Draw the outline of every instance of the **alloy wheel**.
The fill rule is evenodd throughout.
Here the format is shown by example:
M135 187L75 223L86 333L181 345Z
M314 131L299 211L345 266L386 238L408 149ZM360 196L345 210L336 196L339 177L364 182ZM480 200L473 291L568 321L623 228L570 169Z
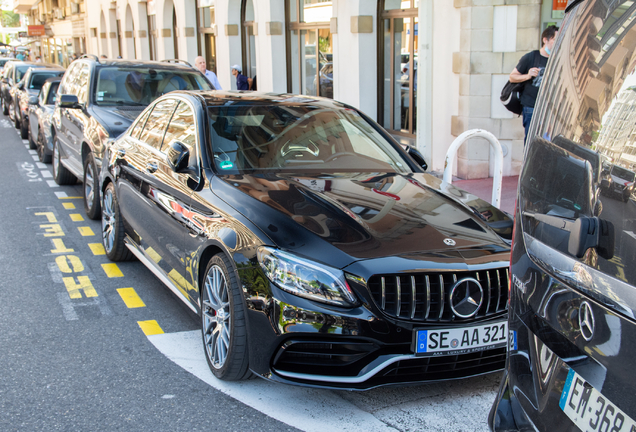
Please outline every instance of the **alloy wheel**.
M95 183L93 169L93 163L88 163L85 168L84 187L84 192L86 200L85 199L86 204L89 209L93 206L94 194L94 189Z
M217 369L221 368L226 362L229 350L231 329L230 324L231 322L228 283L222 270L219 266L215 265L209 268L205 281L202 313L203 317L203 324L204 344L208 358L212 366Z
M107 188L103 195L102 216L102 237L104 246L107 252L111 252L113 248L115 237L116 216L115 212L113 196L111 189Z

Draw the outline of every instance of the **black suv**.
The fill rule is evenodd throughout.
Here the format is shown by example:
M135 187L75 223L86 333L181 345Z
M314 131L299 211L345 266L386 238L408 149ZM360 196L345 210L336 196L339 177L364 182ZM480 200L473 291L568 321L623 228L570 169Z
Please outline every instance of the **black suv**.
M2 100L2 111L4 115L9 115L9 111L12 100L11 91L14 86L21 81L24 75L28 70L30 68L55 67L57 66L53 64L18 61L12 61L5 64L0 89L0 97Z
M29 136L28 113L29 105L29 97L33 96L37 97L44 83L48 78L61 77L66 70L61 67L52 65L45 68L29 68L20 82L17 83L11 90L12 108L9 112L9 117L13 119L15 126L20 129L22 139L27 139Z
M95 186L100 167L105 145L125 131L145 107L157 98L173 90L212 90L213 86L200 72L185 62L170 62L110 60L101 62L96 56L83 56L71 64L60 83L53 120L54 127L53 148L53 176L58 185L71 184L80 178L84 184L84 203L87 216L93 219L100 217L101 211L99 191Z
M633 367L636 356L636 201L629 199L636 174L628 169L636 160L632 135L636 121L636 94L632 89L636 60L636 2L629 0L569 1L563 22L546 68L526 141L524 163L520 174L511 260L511 274L509 316L510 343L505 374L489 419L490 427L496 431L531 430L552 431L636 432L636 383L633 379ZM611 172L606 167L608 161L614 162ZM602 187L603 195L594 195ZM609 192L622 199L611 198Z

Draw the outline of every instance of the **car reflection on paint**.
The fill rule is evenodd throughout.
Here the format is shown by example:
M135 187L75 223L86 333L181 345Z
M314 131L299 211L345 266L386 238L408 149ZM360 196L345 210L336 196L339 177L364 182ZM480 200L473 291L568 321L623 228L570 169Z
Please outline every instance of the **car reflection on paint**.
M496 208L423 172L424 160L415 149L405 152L382 128L354 108L328 99L258 93L220 92L173 92L152 103L129 129L108 147L101 172L103 241L108 258L116 261L136 257L200 317L204 352L212 373L223 380L239 380L253 374L276 381L318 387L365 389L383 385L454 379L497 371L504 367L507 343L508 256L511 220ZM478 339L462 341L467 333L484 335Z

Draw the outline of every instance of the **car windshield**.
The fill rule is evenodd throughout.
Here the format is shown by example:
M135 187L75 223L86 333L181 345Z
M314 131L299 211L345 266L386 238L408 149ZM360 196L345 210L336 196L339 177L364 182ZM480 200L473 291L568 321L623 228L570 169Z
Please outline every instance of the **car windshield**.
M99 70L94 97L95 103L102 106L117 105L132 105L145 106L164 94L176 90L212 90L211 86L200 73L193 71L169 69L114 67L107 67Z
M617 166L614 166L612 169L611 174L624 180L630 181L633 182L635 178L636 174L636 173L627 170Z
M16 83L22 80L23 76L27 72L29 68L34 67L31 65L20 65L16 67L15 77L16 81Z
M32 73L31 80L30 85L29 83L28 89L39 90L42 88L46 79L54 77L59 77L63 75L65 71L54 71L56 72L50 71L52 72L42 72Z
M352 109L335 109L304 105L288 105L258 106L234 106L212 107L208 109L215 163L221 173L278 171L283 172L360 172L409 172L410 168L393 145L356 111Z

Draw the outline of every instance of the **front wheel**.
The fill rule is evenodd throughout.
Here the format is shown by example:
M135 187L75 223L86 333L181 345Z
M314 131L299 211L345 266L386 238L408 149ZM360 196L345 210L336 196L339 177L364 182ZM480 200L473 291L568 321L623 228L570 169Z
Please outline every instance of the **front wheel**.
M61 156L58 139L54 136L53 158L52 165L53 171L53 175L55 182L59 185L70 185L75 184L76 180L75 176L65 167L61 164Z
M21 138L24 139L28 139L29 143L30 149L36 149L35 144L33 140L31 139L28 128L28 122L26 122L23 118L20 122L20 130Z
M89 153L84 162L84 176L83 180L84 188L84 205L86 214L91 220L99 219L101 212L101 207L99 197L99 189L97 188L98 182L98 174L94 158L92 153Z
M231 268L228 258L223 254L217 254L211 258L206 267L201 296L202 303L201 318L204 350L207 362L213 374L221 380L234 381L248 378L251 374L248 367L247 332L245 317L245 305L235 275Z
M39 159L42 163L51 163L51 155L47 154L45 146L46 146L45 142L45 138L41 128L40 127L36 143L36 148Z
M102 217L102 240L105 251L108 258L113 261L127 261L133 258L132 252L124 244L125 232L123 221L120 213L118 201L116 196L114 184L110 182L103 192Z
M6 100L5 98L2 98L2 111L4 115L8 115L9 114L9 110L7 105Z

